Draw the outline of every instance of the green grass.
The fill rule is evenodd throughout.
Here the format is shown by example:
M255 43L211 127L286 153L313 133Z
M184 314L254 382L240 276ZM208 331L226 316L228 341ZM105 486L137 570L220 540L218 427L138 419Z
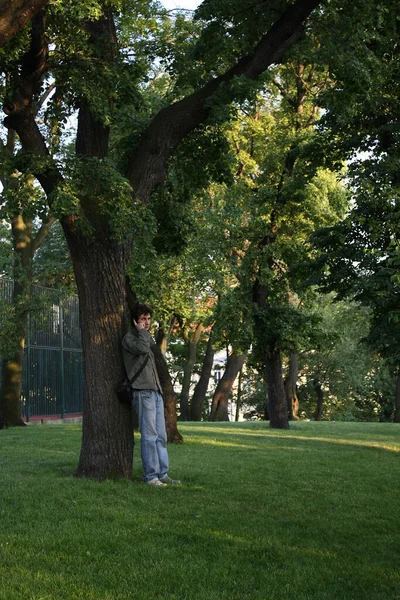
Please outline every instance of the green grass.
M140 482L140 457L135 458L134 481L108 481L101 483L71 477L78 460L81 433L79 425L43 425L0 431L0 600L243 600L400 600L400 426L391 423L295 423L289 431L270 430L266 423L181 424L185 444L169 446L171 475L183 479L181 487L152 488Z

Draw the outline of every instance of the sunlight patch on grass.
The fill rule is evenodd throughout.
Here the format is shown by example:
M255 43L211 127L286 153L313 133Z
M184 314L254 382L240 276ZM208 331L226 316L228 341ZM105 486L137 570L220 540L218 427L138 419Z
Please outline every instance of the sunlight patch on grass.
M220 446L230 448L237 448L257 450L259 449L259 446L254 446L254 445L232 442L224 440L212 439L197 438L197 439L193 441L197 444L203 445Z
M392 451L393 452L400 452L400 443L389 443L375 442L362 440L358 440L354 438L347 439L341 438L337 438L333 439L329 437L321 437L309 436L305 438L301 436L291 435L290 438L292 440L298 440L306 442L311 441L326 443L348 445L358 446L368 448L373 448ZM274 437L287 441L287 436L278 435Z

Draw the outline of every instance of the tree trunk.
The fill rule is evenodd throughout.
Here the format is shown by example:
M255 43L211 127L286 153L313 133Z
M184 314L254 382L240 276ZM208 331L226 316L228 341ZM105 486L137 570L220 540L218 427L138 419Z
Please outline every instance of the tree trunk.
M283 380L281 355L279 349L272 352L267 352L265 358L267 382L268 396L268 405L271 428L288 429L289 427L287 405L284 384Z
M232 389L235 380L244 363L245 355L243 354L238 355L233 353L228 358L224 374L219 381L212 400L211 413L209 419L211 421L229 421L228 408L229 395Z
M180 395L180 412L181 420L188 421L190 417L189 398L191 379L194 365L195 365L197 354L197 348L203 328L203 324L199 322L191 339L188 336L186 341L187 349L187 360L184 366L184 370L181 394Z
M299 420L298 414L299 406L299 401L297 395L298 364L298 358L296 353L291 353L289 357L289 364L288 373L284 383L285 387L285 391L289 416L289 420Z
M165 355L167 351L169 337L173 329L176 322L176 318L174 314L170 318L166 329L164 326L160 326L157 332L156 338L156 342L160 349L163 355Z
M2 414L2 419L3 427L21 426L25 425L21 417L21 410L20 405L23 365L25 340L28 312L24 315L19 315L18 319L16 337L18 337L18 349L12 357L2 360L2 373L0 399L0 411Z
M15 317L16 321L15 342L18 348L11 357L2 360L2 372L0 396L0 411L2 414L3 427L24 426L25 424L21 417L21 410L20 405L22 378L24 355L25 339L29 307L24 308L20 305L16 305L16 312ZM19 293L18 289L20 287L14 283L14 298L18 297ZM25 296L24 300L28 300Z
M323 393L322 386L319 380L317 380L317 379L313 381L313 385L316 393L317 399L316 410L314 416L314 420L317 421L321 421L323 412Z
M212 370L214 355L214 350L212 346L212 336L210 335L207 345L206 351L199 380L195 388L191 401L191 421L202 421L203 409L205 401Z
M2 417L2 427L23 426L25 425L21 417L20 402L24 350L24 337L20 341L20 350L10 359L3 359L1 367L2 371L2 378L0 400L0 410Z
M242 388L242 384L243 368L241 368L239 374L238 385L237 394L236 405L235 418L235 422L239 421L240 410L241 402Z
M265 421L269 421L270 420L269 409L269 405L268 398L267 396L265 403L264 413L264 417Z
M395 397L394 414L393 419L395 423L400 423L400 368L398 371L396 385L395 393Z
M116 393L116 385L124 376L121 341L127 329L127 321L125 297L125 267L129 257L130 245L104 240L90 240L82 235L79 229L74 230L64 224L66 236L71 253L80 300L80 318L83 352L84 382L84 408L82 441L80 457L76 475L99 479L121 477L130 478L132 471L133 449L133 430L131 408L120 403Z
M176 443L183 442L183 438L177 428L176 399L176 395L172 383L167 364L160 348L157 345L152 347L156 362L157 370L162 387L163 393L167 438L168 442Z
M12 302L14 310L15 337L13 336L15 351L12 356L2 362L2 375L0 395L0 410L2 414L4 427L25 425L21 417L20 403L26 330L31 300L32 270L32 251L31 222L25 223L22 216L18 214L11 221L12 226L13 244L15 256L14 260L13 275L14 280Z

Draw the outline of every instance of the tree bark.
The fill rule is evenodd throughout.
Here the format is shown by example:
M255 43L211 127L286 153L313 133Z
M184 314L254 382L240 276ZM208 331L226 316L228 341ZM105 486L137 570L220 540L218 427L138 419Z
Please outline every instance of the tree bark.
M160 348L157 345L152 347L156 362L157 370L163 390L163 394L164 404L167 439L169 443L176 443L183 442L183 437L179 432L177 428L176 400L176 396L166 362Z
M120 244L116 242L90 240L82 235L79 229L68 228L64 223L66 237L71 253L80 300L80 318L83 352L84 386L84 404L82 442L80 456L76 475L99 479L120 477L131 478L133 451L133 426L130 408L120 403L116 393L116 385L124 376L121 342L127 328L125 296L125 273L124 269L130 254L130 244Z
M289 429L287 405L282 370L282 363L280 351L275 349L274 351L266 353L265 358L268 396L268 404L270 423L270 428Z
M214 350L212 346L212 336L210 335L207 345L206 351L199 380L195 388L191 401L191 421L202 421L203 409L205 401L212 370L214 355Z
M267 395L268 395L266 416L269 415L270 428L278 428L285 429L289 428L287 404L282 371L282 363L280 351L276 346L276 342L273 339L268 342L264 339L266 334L265 325L262 314L267 308L267 289L258 276L253 285L252 295L254 304L257 308L255 316L255 320L257 340L259 346L264 352L265 369L267 384ZM270 241L264 243L264 240L261 245L268 245Z
M21 391L23 365L24 347L25 338L21 337L19 351L14 354L11 358L2 360L1 368L2 370L2 379L0 399L0 412L2 416L2 427L24 426L25 424L21 417L20 401Z
M317 379L316 378L313 382L314 389L316 393L317 399L316 409L314 415L314 420L317 421L321 421L323 413L323 392L321 382Z
M25 223L21 215L16 215L12 220L12 231L14 252L13 281L14 279L12 302L14 310L15 336L14 341L16 349L12 356L2 362L2 375L0 395L0 410L3 416L3 427L24 425L21 416L20 404L23 364L26 330L30 308L32 277L31 230L31 223Z
M202 323L199 323L193 333L190 339L189 334L185 335L187 351L187 359L184 366L182 388L180 396L180 416L182 421L188 421L190 417L189 397L191 380L193 369L196 361L197 353L197 347L204 327Z
M240 354L240 355L233 353L228 358L224 374L219 381L212 400L211 412L209 420L212 421L229 421L228 406L229 396L236 378L242 367L245 360L245 354Z
M288 373L284 384L288 410L289 414L289 420L299 420L298 412L299 408L299 402L297 394L298 365L298 358L296 353L291 353L289 357L289 364Z
M30 21L35 14L49 2L49 0L0 0L0 46L3 46L7 42Z
M393 421L396 423L400 423L400 367L397 374L396 386L395 391L395 397L394 412Z

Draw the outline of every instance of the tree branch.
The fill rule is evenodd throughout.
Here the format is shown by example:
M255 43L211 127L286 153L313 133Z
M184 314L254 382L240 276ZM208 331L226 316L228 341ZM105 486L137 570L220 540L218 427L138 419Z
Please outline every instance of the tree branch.
M57 219L52 216L45 222L43 222L36 235L32 240L31 247L32 253L32 257L36 251L40 246L48 234L51 227Z
M41 184L45 192L48 196L54 191L55 187L62 178L51 159L46 143L35 121L34 96L39 93L43 78L46 73L48 48L45 38L45 28L46 20L45 15L42 11L33 18L32 23L30 48L24 56L21 68L21 75L13 96L7 99L3 108L7 116L4 121L4 125L10 130L14 129L20 139L23 148L35 155L39 156L48 157L51 162L48 168L42 169L35 175Z
M33 16L47 4L49 0L0 0L0 12L1 16L0 23L0 46L4 45L7 42L21 29L31 20Z
M304 22L322 0L298 0L288 7L281 17L264 36L251 54L243 57L227 72L211 81L198 91L162 110L157 114L143 136L129 166L127 176L136 194L143 202L147 202L152 189L164 179L166 162L182 139L190 132L206 120L210 111L210 100L215 93L224 86L224 98L227 103L235 99L235 91L228 85L235 77L244 76L250 79L254 79L264 72L270 65L281 61L286 50L304 35Z

